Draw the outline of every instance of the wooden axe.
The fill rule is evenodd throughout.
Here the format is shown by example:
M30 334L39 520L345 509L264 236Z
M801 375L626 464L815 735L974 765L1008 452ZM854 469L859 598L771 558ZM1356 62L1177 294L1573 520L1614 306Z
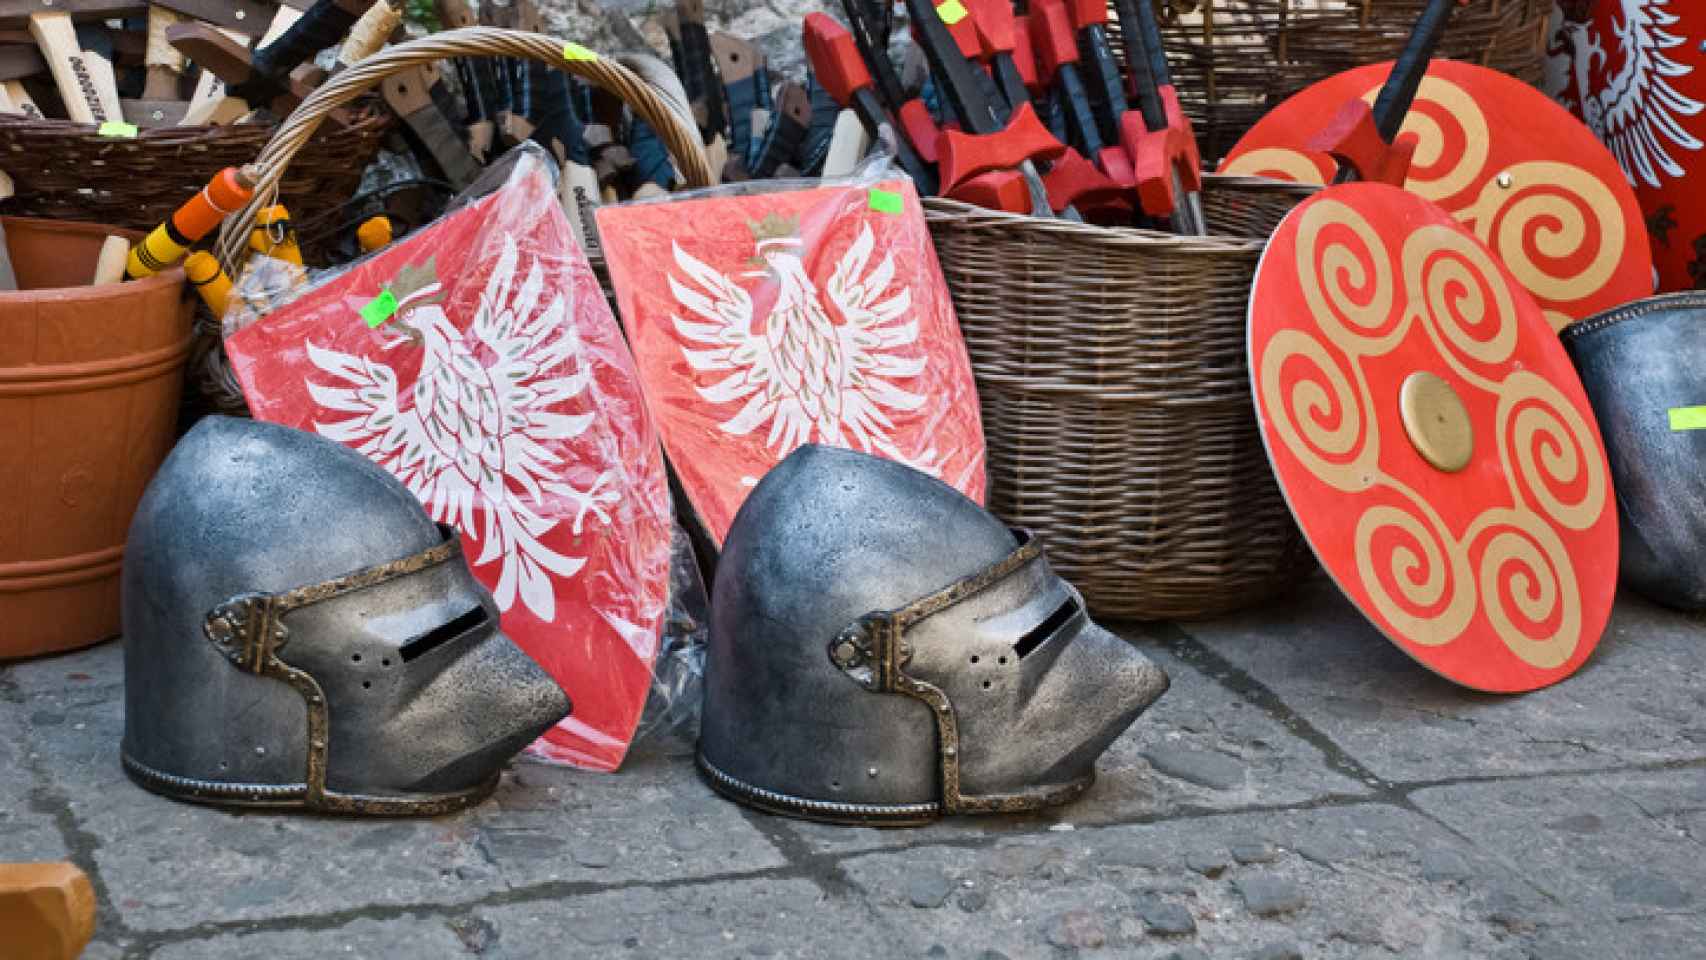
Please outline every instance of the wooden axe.
M0 29L27 26L49 68L70 120L82 123L101 123L121 120L119 99L110 59L85 51L78 39L74 20L99 20L107 17L146 13L146 5L127 4L115 13L113 0L55 0L53 6L46 8L38 1L33 3L0 2Z
M1455 5L1465 4L1468 0L1431 0L1418 21L1372 107L1360 98L1347 103L1331 123L1312 139L1307 148L1332 155L1340 165L1335 184L1365 179L1401 187L1406 180L1418 139L1413 136L1398 136Z

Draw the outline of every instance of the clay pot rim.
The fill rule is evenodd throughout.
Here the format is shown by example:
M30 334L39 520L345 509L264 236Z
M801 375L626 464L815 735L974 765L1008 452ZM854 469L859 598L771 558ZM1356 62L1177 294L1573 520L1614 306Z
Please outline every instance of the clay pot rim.
M0 215L0 224L9 230L15 225L29 229L40 229L52 232L106 236L121 236L133 243L145 235L139 231L84 221L37 217ZM110 299L115 293L107 287L117 287L118 283L99 286L46 287L11 291L0 291L0 304L24 302L34 299L52 299L59 302ZM162 287L184 285L186 281L181 263L144 279L121 281L126 293L141 294Z
M1659 294L1634 301L1568 325L1558 333L1560 340L1567 344L1576 342L1585 337L1627 321L1643 318L1657 312L1675 309L1694 309L1706 311L1706 290L1694 290Z

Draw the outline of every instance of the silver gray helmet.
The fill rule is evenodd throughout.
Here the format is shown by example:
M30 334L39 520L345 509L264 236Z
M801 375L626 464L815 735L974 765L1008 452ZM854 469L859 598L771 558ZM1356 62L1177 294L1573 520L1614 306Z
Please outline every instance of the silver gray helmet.
M378 815L435 814L471 805L491 792L506 761L570 711L566 694L499 630L491 595L472 577L453 529L435 525L401 482L359 454L337 443L285 427L216 416L202 421L177 445L148 487L130 529L122 580L126 694L123 764L132 778L151 791L198 802Z
M1036 538L1014 532L949 486L904 465L845 450L807 445L767 473L741 508L726 539L715 579L698 762L711 786L736 801L777 813L843 823L919 823L943 814L1025 811L1068 801L1092 784L1095 760L1168 686L1167 675L1132 646L1089 620L1077 591L1053 573Z

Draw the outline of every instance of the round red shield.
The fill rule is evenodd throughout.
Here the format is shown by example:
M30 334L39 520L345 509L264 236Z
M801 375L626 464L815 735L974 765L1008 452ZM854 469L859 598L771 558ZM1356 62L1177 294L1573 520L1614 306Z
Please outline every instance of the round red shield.
M1706 287L1706 196L1700 189L1700 177L1706 174L1706 35L1706 4L1681 0L1574 0L1556 6L1548 36L1544 89L1585 122L1613 152L1634 187L1651 239L1661 292Z
M1406 188L1450 211L1490 247L1541 306L1553 329L1652 293L1653 256L1636 199L1615 159L1583 124L1533 88L1498 71L1454 61L1434 60L1401 129L1420 138ZM1313 183L1328 183L1336 168L1330 156L1301 149L1347 102L1359 97L1373 103L1392 66L1390 61L1343 72L1312 85L1271 111L1236 144L1221 165L1221 171Z
M1484 244L1446 211L1407 191L1379 184L1351 184L1327 189L1295 209L1280 225L1266 250L1252 289L1248 348L1253 392L1264 442L1288 504L1323 566L1365 615L1395 644L1430 669L1459 684L1483 691L1514 692L1539 688L1568 676L1590 657L1609 617L1617 575L1618 529L1608 468L1593 413L1570 362L1535 302Z

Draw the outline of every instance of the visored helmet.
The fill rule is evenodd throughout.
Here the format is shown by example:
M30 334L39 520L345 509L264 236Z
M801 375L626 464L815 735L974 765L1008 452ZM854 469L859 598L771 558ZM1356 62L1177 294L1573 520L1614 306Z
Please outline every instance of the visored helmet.
M499 630L495 603L470 572L453 529L435 525L409 491L387 472L341 444L280 426L214 416L201 421L173 450L143 496L129 534L123 576L126 692L125 769L144 788L181 799L242 806L289 807L353 814L434 814L467 806L491 793L504 763L571 709L564 692Z
M798 449L762 479L736 516L720 557L713 598L698 765L715 789L740 802L779 813L836 822L918 823L943 814L1023 811L1069 801L1093 782L1095 758L1167 689L1167 675L1133 647L1089 620L1077 591L1053 573L1036 539L1013 531L949 486L901 464L841 449L809 446Z

